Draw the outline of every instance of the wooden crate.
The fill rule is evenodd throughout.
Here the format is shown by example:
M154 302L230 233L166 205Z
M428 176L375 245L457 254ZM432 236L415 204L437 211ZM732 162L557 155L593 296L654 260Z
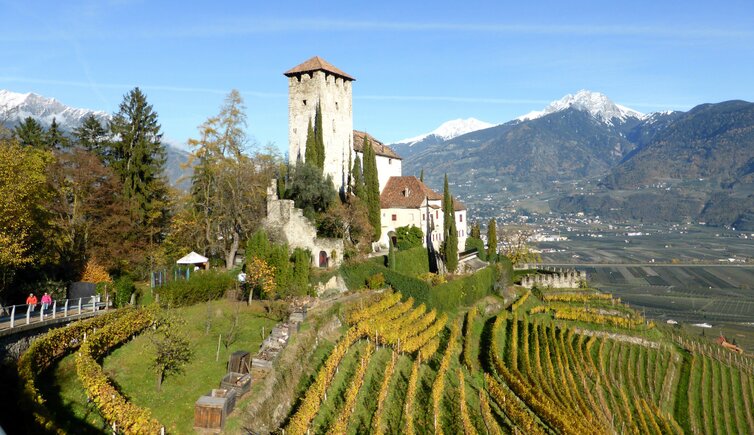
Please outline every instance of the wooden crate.
M235 390L236 394L236 398L239 398L249 391L252 383L251 375L247 374L230 372L221 380L220 388L225 389L230 389Z
M244 350L240 350L232 353L229 360L228 372L243 373L248 373L249 371L251 361L250 356L250 352Z
M207 429L213 432L219 432L224 426L225 421L227 417L233 410L235 405L236 395L235 390L217 389L213 389L208 395L202 396L195 402L194 428L203 430Z

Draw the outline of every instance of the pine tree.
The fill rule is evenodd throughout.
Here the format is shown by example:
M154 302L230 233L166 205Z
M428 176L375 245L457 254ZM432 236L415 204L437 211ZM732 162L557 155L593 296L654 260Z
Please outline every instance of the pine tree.
M111 165L123 183L125 196L129 203L132 217L141 227L150 226L150 237L159 233L159 225L165 223L167 190L163 172L165 161L165 151L161 141L162 135L156 113L146 99L146 95L137 87L125 95L118 112L114 114L110 126L110 131L114 139L109 145Z
M364 174L365 194L368 211L369 222L372 226L374 231L372 240L375 241L379 240L381 233L381 216L380 199L379 182L376 161L376 155L367 136L365 136L363 145L364 167Z
M318 150L316 143L316 136L314 128L312 125L311 119L309 122L307 132L306 146L305 151L305 157L304 161L305 163L314 167L318 167L319 158L317 154Z
M26 117L22 123L15 127L14 133L21 145L42 148L46 145L46 136L45 131L41 124L31 117Z
M54 116L52 122L48 130L45 135L46 146L49 148L53 148L58 149L67 148L69 144L69 140L60 129L55 117Z
M325 147L323 134L324 128L321 107L320 103L318 103L316 108L315 117L315 124L314 128L315 136L315 142L317 150L317 166L322 170L324 169L325 157Z
M363 200L366 200L365 195L365 189L362 171L361 157L357 154L354 160L352 171L352 175L353 191L354 195Z
M497 243L496 226L496 222L494 218L488 222L487 237L488 246L487 251L487 256L490 262L497 260Z
M458 236L456 224L455 222L453 209L454 207L453 200L451 197L450 204L451 216L447 235L445 241L445 258L446 266L449 272L454 273L456 272L458 265Z
M84 118L84 120L81 125L73 130L74 138L76 143L84 148L88 151L92 151L104 158L105 149L107 138L107 131L100 122L94 115L90 114Z

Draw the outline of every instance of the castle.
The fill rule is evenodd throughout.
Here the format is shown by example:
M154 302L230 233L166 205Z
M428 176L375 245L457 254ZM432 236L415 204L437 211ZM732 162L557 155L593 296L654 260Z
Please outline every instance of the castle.
M325 151L324 174L330 176L338 191L346 192L352 163L358 155L363 161L363 147L367 137L375 153L381 198L381 236L376 249L387 248L398 227L412 225L421 229L437 250L443 240L442 196L428 187L414 176L402 176L402 159L394 150L364 132L353 130L352 87L354 78L323 59L316 56L283 73L288 78L289 98L289 164L294 165L299 161L305 161L307 132L310 124L314 124L317 107L319 106L322 119L322 128ZM455 198L454 209L460 252L464 250L467 233L466 207Z

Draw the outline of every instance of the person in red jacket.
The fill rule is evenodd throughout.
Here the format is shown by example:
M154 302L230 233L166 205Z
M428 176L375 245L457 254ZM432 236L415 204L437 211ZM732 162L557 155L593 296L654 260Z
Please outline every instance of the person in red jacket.
M30 305L31 306L31 310L34 311L35 307L38 302L37 297L32 293L30 293L26 300L26 304Z

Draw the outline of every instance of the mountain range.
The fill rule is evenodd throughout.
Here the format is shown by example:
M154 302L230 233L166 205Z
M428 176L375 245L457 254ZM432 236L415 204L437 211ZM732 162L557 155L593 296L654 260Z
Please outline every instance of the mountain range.
M603 93L580 91L554 102L542 110L529 113L502 124L477 130L448 139L420 142L411 145L409 154L404 152L404 174L416 174L427 167L427 180L431 186L442 186L442 176L447 173L458 194L472 207L483 201L497 203L505 202L510 193L541 192L541 197L549 197L549 210L564 213L582 212L617 219L682 222L700 220L710 224L735 226L742 229L754 227L754 115L754 104L742 101L703 104L685 112L676 111L644 114L613 102ZM396 150L405 150L405 144L398 144Z
M53 98L44 97L34 93L17 93L0 89L0 123L8 128L12 128L28 117L32 117L47 129L54 118L64 132L70 133L81 124L88 115L93 115L103 123L107 123L111 117L106 112L70 107ZM188 161L189 153L178 147L176 143L163 139L163 144L166 150L166 156L165 173L169 182L173 186L185 189L190 178L190 169L186 170L182 166Z

